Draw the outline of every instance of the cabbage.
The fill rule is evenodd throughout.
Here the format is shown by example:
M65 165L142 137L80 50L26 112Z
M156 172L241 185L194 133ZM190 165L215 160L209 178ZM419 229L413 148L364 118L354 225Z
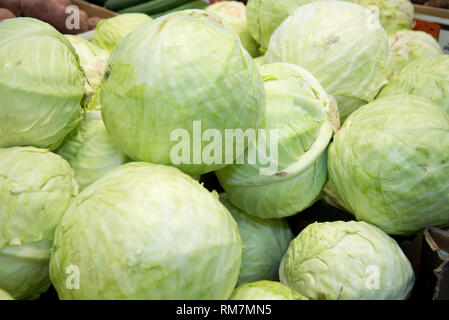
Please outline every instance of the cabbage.
M407 29L412 29L413 25L414 9L412 2L409 0L352 0L356 3L362 6L366 7L373 6L377 6L379 10L380 14L380 21L382 25L388 34L391 35L400 30Z
M414 283L414 274L410 263L395 241L379 229L367 223L351 221L347 222L337 221L336 222L314 223L308 226L294 239L282 260L279 272L281 281L284 284L313 300L381 300L406 299L410 293Z
M264 280L266 281L261 281L250 283L240 286L234 290L230 300L310 300L305 297L284 285L278 282Z
M61 147L56 150L56 153L66 159L74 170L76 180L79 184L81 189L97 180L109 171L123 164L127 161L126 155L118 148L105 128L99 111L87 111L86 117L76 129L67 136Z
M264 63L264 56L260 56L256 58L255 57L254 61L258 66L262 66Z
M313 0L281 0L283 1L275 0L248 0L247 9L248 28L253 38L259 43L261 52L265 52L267 50L270 39L276 29L294 10L303 5L315 1Z
M273 156L277 150L277 158L270 161L275 164L273 172L262 173L271 165L262 164L260 156L255 164L251 163L246 156L244 164L238 164L230 165L216 172L219 182L227 194L229 201L247 213L262 218L280 218L290 216L305 209L315 202L318 198L327 178L327 147L333 135L331 116L332 100L325 92L317 80L308 72L300 67L290 64L280 63L261 66L261 72L264 79L267 99L266 111L263 128L267 130L278 130L277 148L271 148L271 140L267 143L268 155ZM266 153L253 143L249 149L257 148L257 154Z
M241 241L236 224L229 212L220 202L217 194L211 194L195 180L172 167L137 162L126 164L110 172L102 178L84 189L72 203L57 229L50 264L51 279L60 299L228 299L236 285L241 262Z
M263 115L265 100L263 81L253 60L242 46L236 33L215 14L199 10L187 10L166 15L156 19L153 23L145 24L132 31L111 55L107 72L102 87L101 96L102 114L105 125L116 143L131 159L135 160L176 166L188 174L197 175L220 169L236 158L232 148L226 148L219 160L207 158L209 144L204 143L200 146L194 141L190 143L197 136L194 126L199 122L200 134L212 129L225 138L225 130L248 129L255 129L260 125ZM174 150L185 141L175 135L181 131L189 137L188 146L180 153L188 159L173 159ZM197 150L201 159L196 159Z
M4 20L0 26L0 97L0 147L25 146L34 146L53 150L61 144L66 134L77 126L81 118L81 103L84 96L84 85L85 79L75 51L66 38L50 25L35 19L27 18L19 18Z
M237 223L243 246L242 253L242 262L237 285L241 285L247 283L260 280L278 280L278 270L281 259L288 247L293 237L292 233L287 223L284 219L262 219L248 215L243 212L231 204L227 199L225 195L222 195L220 200L228 209Z
M0 300L14 300L8 293L0 289Z
M248 31L246 15L246 7L243 3L235 1L227 1L223 2L219 2L211 5L206 8L206 10L214 13L220 16L236 31L239 36L243 46L248 52L252 57L256 57L260 54L259 51L257 42L256 42Z
M388 40L387 36L379 21L377 11L364 8L356 4L339 1L319 1L301 6L285 20L272 36L268 50L265 56L265 63L286 62L297 64L307 69L319 80L328 93L334 95L337 101L342 122L351 113L366 102L374 100L380 90L387 82L387 70L390 58Z
M438 42L428 33L420 31L405 30L403 31L399 31L392 36L389 37L390 48L392 56L390 67L390 77L408 64L416 60L424 57L437 56L442 55L443 52Z
M409 64L393 76L386 87L380 92L379 97L380 98L401 94L410 94L422 97L432 102L437 104L449 114L449 55L441 55L439 56L421 58Z
M364 220L377 226L387 233L397 235L411 235L427 225L449 226L449 194L448 190L449 172L449 115L436 105L422 98L405 95L399 95L380 99L365 106L349 117L343 127L336 135L329 149L329 159L328 163L330 183L344 203L346 208L352 212L358 220Z
M73 172L68 163L59 156L46 150L29 147L15 147L6 149L0 149L0 281L0 287L8 292L16 299L27 299L36 298L50 286L48 267L50 255L50 249L55 229L69 205L70 201L77 195L78 187L73 176Z
M141 13L128 13L126 14L121 14L117 16L110 18L101 20L96 27L95 33L92 38L92 43L97 46L110 52L114 49L123 38L136 27L142 24L152 21L152 18L145 14Z
M94 93L91 102L88 107L90 109L99 109L99 102L100 104L99 93L100 86L104 73L106 64L109 56L109 52L94 45L90 42L78 36L69 35L65 35L75 49L80 59L80 63L84 71L88 81Z

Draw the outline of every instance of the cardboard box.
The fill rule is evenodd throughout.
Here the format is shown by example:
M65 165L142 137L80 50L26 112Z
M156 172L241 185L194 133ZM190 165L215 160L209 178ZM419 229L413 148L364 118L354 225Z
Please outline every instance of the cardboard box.
M79 8L87 13L89 17L94 16L96 16L102 18L108 18L113 17L118 15L117 13L104 8L87 2L86 1L76 0L71 0L72 4L78 6Z
M415 25L414 30L424 31L430 34L435 37L438 41L444 52L444 53L449 54L449 9L436 8L420 5L414 5L415 11Z
M416 279L414 288L410 299L415 300L449 300L449 232L433 227L428 227L421 231L413 241L407 241L403 242L402 247L405 253L411 262L414 270Z

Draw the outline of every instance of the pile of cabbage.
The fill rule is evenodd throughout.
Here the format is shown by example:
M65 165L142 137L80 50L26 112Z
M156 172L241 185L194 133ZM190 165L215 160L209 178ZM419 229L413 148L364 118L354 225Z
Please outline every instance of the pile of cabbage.
M410 262L401 249L396 236L415 236L424 226L448 227L449 219L449 58L430 35L412 30L413 5L407 0L345 1L249 0L247 6L233 1L211 5L205 10L184 10L153 19L143 14L125 14L100 22L91 41L61 34L45 22L29 18L10 19L0 23L0 248L0 299L37 299L52 286L60 299L316 300L363 299L407 299L412 293L416 276ZM299 227L291 217L300 215L322 199L331 199L354 217L351 221L333 220Z

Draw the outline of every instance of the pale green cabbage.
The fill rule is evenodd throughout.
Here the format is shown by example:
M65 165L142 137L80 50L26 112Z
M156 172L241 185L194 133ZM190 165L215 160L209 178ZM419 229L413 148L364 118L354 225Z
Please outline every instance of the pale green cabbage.
M243 3L235 1L226 1L222 2L218 2L207 7L206 10L217 14L223 18L237 33L239 36L243 46L248 52L252 57L256 57L260 54L259 51L257 42L253 38L250 33L247 26L246 11L246 7Z
M256 58L255 57L254 61L258 66L262 66L264 63L264 56L260 56Z
M242 241L243 246L242 253L242 262L237 285L239 285L260 280L279 280L278 275L279 264L293 237L293 235L285 219L262 219L248 215L243 212L229 202L224 194L220 198L221 202L227 207L237 224Z
M277 172L266 174L260 170L268 168L269 164L261 164L261 158L257 156L257 163L251 164L246 156L244 164L238 164L230 165L216 172L221 185L227 194L229 201L247 213L262 218L280 218L290 216L305 209L315 202L318 198L327 178L327 147L333 135L333 129L331 117L332 111L338 114L337 110L332 110L332 99L326 93L317 80L307 71L298 66L284 63L261 65L261 73L264 79L267 101L266 112L262 128L269 130L278 130L278 154L277 159L273 159L277 167ZM272 155L271 143L267 143L268 154ZM250 148L260 148L251 143Z
M145 14L141 13L129 13L125 14L121 14L117 16L110 18L101 20L96 27L96 29L91 41L95 45L110 52L121 42L124 37L136 27L142 24L152 21L152 18Z
M319 1L303 5L284 21L272 36L268 50L265 56L265 63L286 62L297 64L307 69L319 80L327 92L336 98L342 122L351 113L366 102L374 100L380 90L387 82L387 75L390 58L388 39L385 31L379 22L377 8L371 10L352 3L340 1Z
M395 74L390 80L388 84L380 93L378 98L402 94L410 94L422 97L438 105L449 114L449 55L441 55L439 56L427 57L419 59L407 65L400 71Z
M106 64L109 56L109 52L94 45L90 42L78 36L70 35L65 35L75 49L79 57L81 65L84 71L89 84L93 92L93 96L88 106L89 109L100 109L100 101L99 96L100 86L104 73Z
M439 56L443 54L443 52L438 42L428 33L420 31L406 30L402 30L389 37L389 41L391 53L391 60L389 76L390 77L401 70L408 64L418 59L426 57Z
M177 137L173 139L173 133L182 129L189 135L189 142L196 136L193 129L194 121L200 122L202 134L208 129L218 130L221 137L225 137L225 129L257 129L262 120L265 102L265 94L262 80L257 67L248 53L242 46L237 34L218 16L210 12L199 10L187 10L166 15L157 19L152 23L142 25L133 30L118 46L109 59L109 66L102 87L101 95L102 115L106 127L119 147L133 160L150 162L176 166L188 174L197 175L223 168L229 158L236 159L232 148L225 148L220 159L209 162L204 159L194 159L195 152L192 141L186 152L188 161L172 161L172 152L180 142ZM207 152L206 147L207 143L203 142L200 151L200 157Z
M55 152L69 162L75 173L75 178L82 189L93 182L97 180L109 171L123 164L127 161L127 156L118 148L105 128L99 111L87 111L85 118L77 128L68 135L61 146Z
M8 292L16 299L29 299L36 298L50 286L48 267L50 256L50 249L55 229L68 207L71 200L77 195L78 187L74 179L72 170L67 162L59 156L46 150L29 147L17 147L0 150L0 287Z
M72 203L57 229L51 257L50 270L51 280L61 299L228 299L236 285L241 262L241 241L236 223L229 212L220 202L217 194L212 194L196 181L175 168L166 166L135 162L126 164L110 172L102 178L84 189ZM67 287L67 270L73 270L73 278Z
M349 221L351 222L335 221L337 222L315 223L308 226L294 239L282 260L279 272L281 281L284 284L313 300L388 300L405 299L409 296L414 283L414 274L410 263L397 243L386 234L376 227L364 222Z
M253 38L259 43L261 52L265 52L267 50L270 39L277 27L296 9L301 6L314 1L315 0L248 0L247 9L248 28Z
M77 54L66 38L50 25L35 19L27 18L18 18L2 21L0 29L0 97L0 147L31 146L46 148L53 150L61 144L66 134L77 126L81 118L81 105L84 94L85 78Z
M0 300L14 300L14 298L12 297L6 292L0 289Z
M380 15L380 21L385 30L386 30L387 34L391 35L400 30L408 29L412 29L413 25L414 9L412 2L409 0L353 0L353 2L360 5L365 7L374 6L378 7Z
M389 38L391 54L390 75L389 77L400 71L408 64L421 58L436 56L444 54L437 40L428 33L421 31L407 30L403 30L397 32L391 36Z
M264 280L245 284L236 288L229 300L309 300L309 299L279 282L271 281Z
M387 233L397 235L409 235L417 232L426 225L449 226L449 194L448 190L449 172L449 115L436 105L422 98L405 95L398 95L377 100L365 106L349 117L340 131L336 134L330 147L328 164L330 181L332 186L343 201L346 208L352 212L358 220L364 220L377 226Z

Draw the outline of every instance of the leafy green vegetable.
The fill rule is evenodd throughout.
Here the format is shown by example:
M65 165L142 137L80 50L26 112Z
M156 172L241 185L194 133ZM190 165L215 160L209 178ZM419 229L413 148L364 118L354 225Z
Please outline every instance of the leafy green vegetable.
M80 37L71 35L65 35L75 49L79 57L81 65L83 69L93 93L93 96L88 106L88 109L99 109L100 100L99 97L100 86L104 73L106 64L109 56L109 52L94 45L90 42Z
M125 14L121 14L117 16L110 18L106 19L102 19L98 24L92 39L92 43L97 46L110 52L121 42L123 38L135 28L140 25L148 22L152 21L152 18L145 14L141 13L129 13Z
M183 5L187 4L192 0L154 0L150 1L147 1L144 3L133 6L131 6L119 11L120 14L133 13L144 13L149 15L153 15L159 13L165 12L168 10L176 8Z
M68 163L59 156L46 150L29 147L17 147L6 149L0 149L0 282L0 287L8 292L16 299L29 299L36 298L50 286L48 271L50 251L55 229L68 207L70 202L78 194L78 186L73 176L73 172Z
M158 13L152 14L151 16L152 18L156 18L173 12L185 10L190 9L204 9L209 6L207 2L198 0L199 1L192 1L174 8Z
M261 281L250 283L245 284L236 288L229 300L310 300L297 292L282 284L278 282L264 280L266 281Z
M382 98L402 94L409 94L422 97L438 105L449 114L449 55L436 56L421 58L409 64L393 76L386 87L381 91L378 98Z
M219 15L228 23L229 23L239 36L243 46L250 54L252 57L256 57L260 55L257 42L253 38L250 33L247 26L246 11L246 7L243 3L235 1L226 1L222 2L218 2L207 7L206 10L210 11Z
M264 64L264 56L260 56L256 58L254 58L254 62L259 66L260 66Z
M404 68L408 64L418 59L426 57L439 56L443 54L443 52L438 42L429 34L421 31L405 30L396 32L393 36L389 36L389 41L392 58L390 68L390 77Z
M260 280L278 280L278 270L281 259L288 247L293 237L292 233L287 223L284 219L262 219L248 215L243 212L233 205L227 200L226 195L222 195L220 200L228 209L237 223L243 246L242 253L242 263L238 280L237 285L239 285Z
M329 148L329 159L328 163L330 183L344 203L346 208L352 212L358 220L364 220L377 226L387 233L397 235L411 235L427 225L449 226L449 193L447 192L449 172L449 115L436 105L422 98L403 94L380 99L363 107L349 117Z
M97 180L109 171L123 164L127 161L126 155L118 148L105 128L99 111L87 111L86 117L76 129L67 136L61 147L56 150L56 153L66 159L74 170L76 179L82 189L83 188Z
M410 293L414 283L414 274L410 263L395 241L379 229L367 223L351 221L347 222L337 221L336 222L314 223L308 226L294 239L282 260L279 273L281 282L286 285L313 300L381 300L406 299Z
M183 155L187 157L187 161L173 161L172 151L182 142L173 138L173 134L180 130L187 134L190 142L196 135L193 128L195 121L200 123L202 134L208 129L217 130L221 137L225 137L225 130L245 129L258 129L263 116L265 100L263 82L257 67L248 53L242 46L236 33L215 14L199 10L187 10L170 14L157 19L152 23L142 25L131 32L111 55L107 75L102 85L101 97L102 115L106 127L119 147L133 160L150 162L176 166L188 174L197 175L220 169L236 158L233 148L225 148L218 160L204 158L207 143L197 146L201 159L193 159L195 142L190 143Z
M14 300L8 293L0 289L0 300Z
M248 0L247 9L248 28L252 36L260 45L260 49L263 53L267 50L270 39L272 35L282 22L300 6L313 2L315 0L281 0L283 1L275 0Z
M373 101L381 89L387 82L387 76L390 57L387 34L379 22L377 9L367 9L353 3L338 1L317 1L310 4L303 5L284 21L271 38L269 47L265 57L265 63L284 62L294 63L305 68L319 80L327 92L336 98L342 122L350 114L367 101Z
M333 135L332 117L331 112L338 114L332 101L316 79L307 71L298 66L284 63L261 65L261 72L264 79L267 98L267 105L263 126L265 130L277 130L277 146L270 144L275 138L266 133L268 142L259 146L259 142L251 144L248 151L243 164L232 164L216 172L218 178L230 201L246 213L263 218L280 218L293 215L312 205L319 196L327 178L326 160L327 156L327 147ZM270 160L270 164L264 164L265 157L258 156L255 163L250 162L250 150L257 149L255 153L259 155L265 153L264 148L268 148L267 156ZM273 172L266 172L271 168Z
M380 21L382 25L388 34L391 35L400 30L408 29L412 29L413 25L414 9L412 2L409 0L353 0L355 3L365 7L375 6L378 7L380 15Z
M31 146L46 148L53 150L61 144L65 136L78 125L81 119L81 105L84 94L85 78L77 54L66 38L50 25L35 19L28 18L6 19L0 26L0 97L0 147Z
M173 167L136 162L126 164L110 172L102 178L84 189L72 203L57 229L50 264L50 276L60 299L228 299L236 285L241 262L241 241L236 224L229 212L220 202L217 194L212 194L192 178ZM74 271L67 275L66 269ZM67 287L67 279L72 280Z

